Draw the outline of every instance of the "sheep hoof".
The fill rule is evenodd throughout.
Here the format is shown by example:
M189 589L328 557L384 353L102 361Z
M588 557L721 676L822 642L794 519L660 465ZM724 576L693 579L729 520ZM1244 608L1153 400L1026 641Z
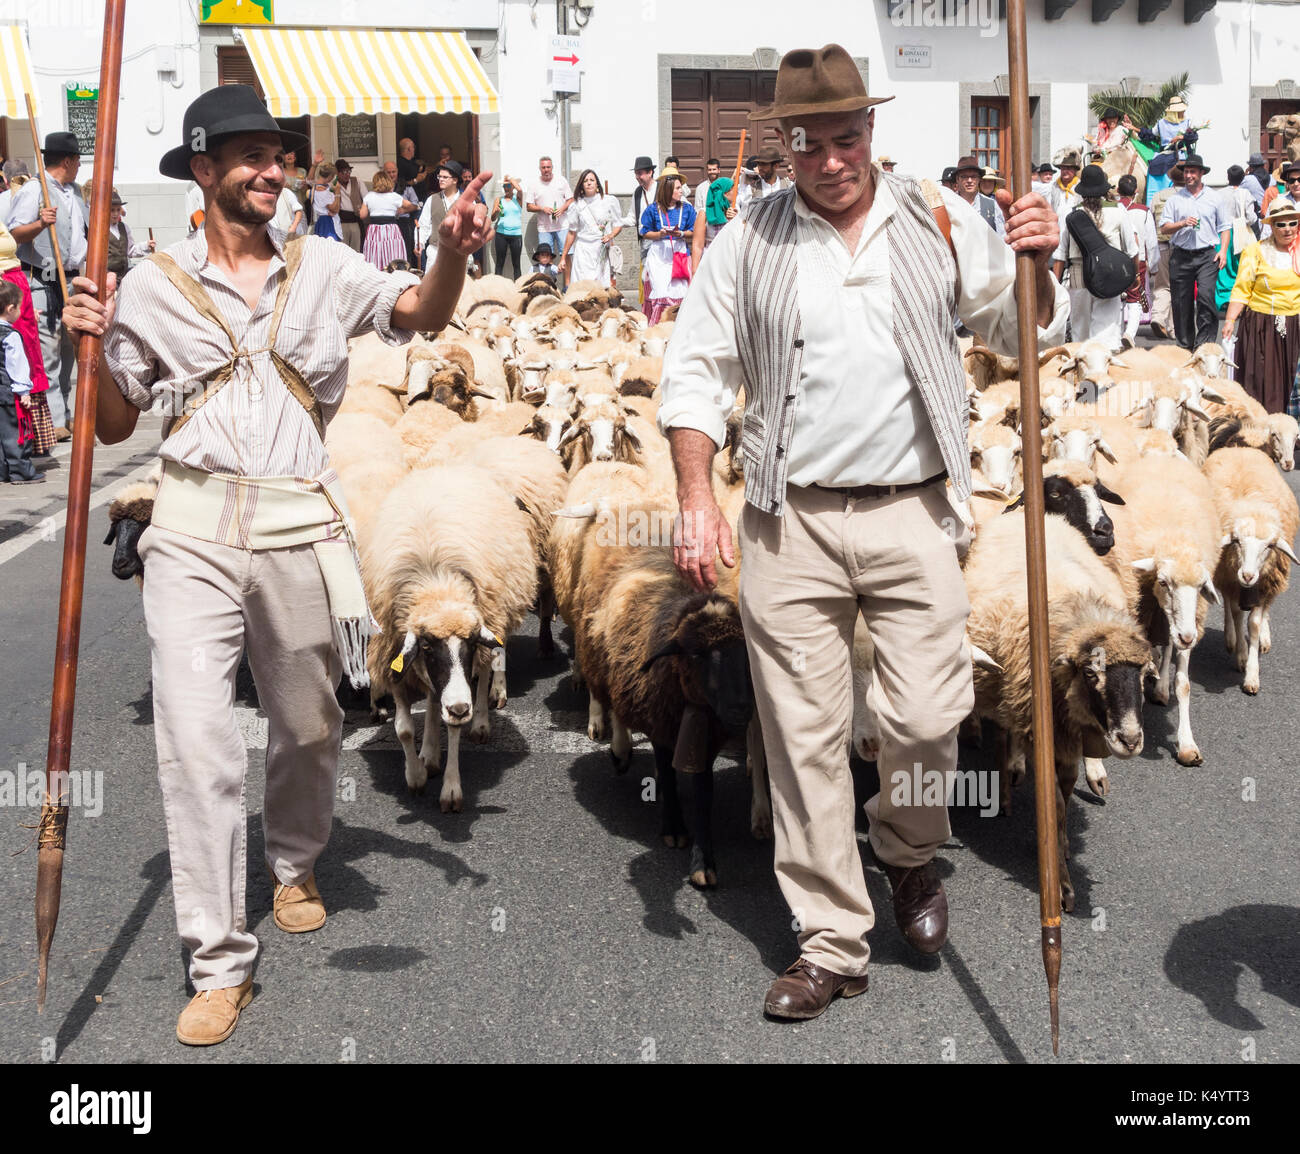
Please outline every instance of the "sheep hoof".
M1176 759L1181 765L1188 766L1198 766L1203 764L1203 758L1199 750L1195 745L1187 749L1179 749L1176 754Z
M630 767L631 761L631 754L629 753L626 757L620 758L611 747L610 752L610 757L614 767L615 773L619 775L625 774Z
M1258 694L1260 686L1258 681L1252 681L1248 680L1243 683L1242 689L1245 694L1253 696Z
M496 710L504 708L507 703L507 693L503 690L494 689L490 691L489 700L489 705L490 709Z
M670 848L685 848L689 843L688 835L682 834L664 833L662 837L664 845Z
M1271 641L1261 637L1259 647L1261 654L1267 654L1271 648Z
M603 722L595 720L589 721L587 729L587 735L589 739L595 742L599 742L604 740L604 727Z
M751 809L751 835L757 840L769 840L773 838L772 817L770 808L758 809Z
M1149 685L1146 692L1147 700L1151 703L1163 706L1167 706L1169 702L1169 693L1167 689L1161 690L1157 685Z
M854 741L854 748L858 757L867 762L874 762L878 760L879 752L879 742L865 738L859 738Z
M570 677L572 688L577 691L582 691L585 687L585 681L579 669L575 667L572 671Z
M452 790L444 790L440 798L440 808L442 813L462 811L463 797L461 790L456 789Z
M1075 905L1075 895L1073 887L1070 883L1063 881L1061 885L1061 906L1063 911L1068 913L1073 912Z
M716 872L711 869L700 868L692 871L689 878L692 885L698 889L717 888L717 879Z
M490 739L490 726L487 720L485 719L480 722L475 722L471 724L468 735L470 741L480 744L487 743Z
M1109 778L1103 771L1097 775L1095 780L1091 777L1086 778L1090 790L1094 795L1105 798L1109 793Z

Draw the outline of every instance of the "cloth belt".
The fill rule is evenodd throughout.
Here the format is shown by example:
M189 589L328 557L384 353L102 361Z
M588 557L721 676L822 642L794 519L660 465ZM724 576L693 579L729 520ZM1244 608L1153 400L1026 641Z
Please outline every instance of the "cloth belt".
M844 487L826 486L814 483L811 487L825 491L838 493L847 497L860 498L880 498L911 490L920 489L946 479L948 475L946 469L920 482L885 485L874 485L870 484Z
M356 212L340 209L338 214L341 221L345 223L359 223L359 218Z
M367 640L380 629L367 604L351 521L336 473L330 468L314 480L295 477L247 477L205 472L164 460L163 475L154 502L151 524L200 540L255 552L311 543L326 587L335 645L353 688L369 685L366 661Z
M399 224L399 218L395 216L369 216L366 223L371 226L389 224Z

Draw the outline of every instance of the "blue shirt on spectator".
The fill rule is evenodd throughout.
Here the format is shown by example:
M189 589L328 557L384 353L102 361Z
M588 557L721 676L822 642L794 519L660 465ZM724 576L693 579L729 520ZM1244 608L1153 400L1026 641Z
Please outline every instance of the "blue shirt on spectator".
M1231 226L1231 221L1227 219L1220 198L1213 190L1203 185L1199 193L1194 196L1184 188L1177 191L1166 202L1161 218L1161 226L1195 217L1199 217L1196 229L1180 229L1168 237L1172 246L1190 251L1198 251L1207 248L1217 250L1221 239L1220 234Z

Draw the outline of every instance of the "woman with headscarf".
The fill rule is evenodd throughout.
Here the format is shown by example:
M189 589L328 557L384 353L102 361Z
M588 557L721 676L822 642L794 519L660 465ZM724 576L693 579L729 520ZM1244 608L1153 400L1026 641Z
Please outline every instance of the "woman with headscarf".
M1250 243L1241 255L1237 278L1233 289L1221 333L1223 341L1235 338L1235 380L1271 413L1290 411L1294 393L1293 385L1300 360L1300 208L1288 199L1275 200L1265 220L1273 231L1266 240Z
M29 283L16 254L16 241L0 219L0 277L18 287L22 295L19 316L13 327L20 335L29 366L32 383L30 409L18 407L19 446L32 442L32 456L47 457L57 441L46 395L49 385L41 349L37 319L34 311Z
M613 276L609 253L612 243L622 228L622 212L620 203L615 197L604 195L599 177L592 169L583 170L577 182L575 197L567 215L568 231L560 264L561 271L570 283L580 280L594 280L603 285L612 284Z

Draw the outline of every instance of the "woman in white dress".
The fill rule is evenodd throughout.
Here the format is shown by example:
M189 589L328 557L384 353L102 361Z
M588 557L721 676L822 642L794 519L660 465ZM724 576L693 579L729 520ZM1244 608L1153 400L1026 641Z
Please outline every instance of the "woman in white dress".
M643 259L644 297L643 307L651 325L657 324L665 311L685 298L690 281L689 257L696 218L695 208L683 197L683 181L679 174L666 172L661 178L655 202L644 209L640 226L640 236L651 243ZM688 267L684 275L674 275L677 254L686 254Z
M622 209L616 197L603 195L601 182L594 170L586 169L579 177L575 199L567 214L568 231L559 268L570 282L581 280L595 280L602 284L612 284L613 278L609 255L610 246L622 227Z

